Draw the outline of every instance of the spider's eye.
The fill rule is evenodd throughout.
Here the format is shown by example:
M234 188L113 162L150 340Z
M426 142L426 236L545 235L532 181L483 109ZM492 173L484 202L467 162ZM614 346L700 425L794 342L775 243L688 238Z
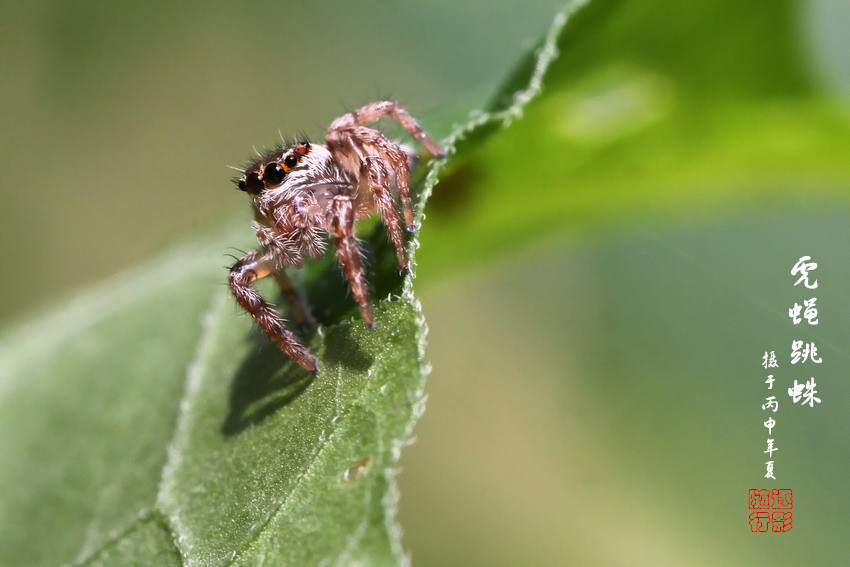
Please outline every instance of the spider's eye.
M242 179L241 178L238 184L239 188L251 194L258 194L263 188L263 183L258 173L253 172L248 174Z
M281 184L286 175L286 172L281 164L276 162L272 162L266 166L263 172L263 179L268 185L275 186Z
M295 155L291 154L284 159L284 165L289 168L294 168L297 164L298 161Z

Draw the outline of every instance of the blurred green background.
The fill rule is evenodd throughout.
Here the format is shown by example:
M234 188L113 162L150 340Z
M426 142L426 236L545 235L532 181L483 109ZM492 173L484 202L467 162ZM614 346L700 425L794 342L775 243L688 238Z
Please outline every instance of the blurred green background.
M846 124L850 94L850 8L839 0L775 4L777 25L732 2L710 2L683 9L682 28L669 13L642 20L639 8L591 12L574 45L588 49L596 38L610 65L600 69L561 46L576 75L547 81L561 90L528 111L527 118L487 142L437 188L422 235L417 287L430 327L429 409L416 429L418 440L403 456L401 520L415 565L590 565L847 564L847 444L850 262ZM233 190L225 164L240 164L252 149L303 130L317 138L332 117L383 95L400 99L438 136L447 135L454 121L487 102L510 70L548 28L559 2L384 2L262 2L230 7L203 3L6 2L2 4L2 235L0 320L10 324L181 239L248 213L244 196ZM795 489L795 525L789 534L752 535L747 524L746 489L764 486L761 353L770 349L780 354L779 393L800 375L786 363L793 338L816 341L825 363L813 368L823 403L812 410L784 402L777 417L777 486ZM793 327L787 308L808 298L787 273L804 253L818 261L820 326ZM719 105L734 127L698 137L692 154L674 152L663 130L632 143L647 127L664 121L696 132ZM706 112L677 116L670 110L690 96L660 72L635 73L638 52L666 57L671 78L680 69ZM710 62L747 61L733 37L786 52L740 69L761 68L763 80L750 83ZM786 111L814 91L837 115L800 104L800 114ZM552 123L568 141L570 152L549 156ZM772 113L799 123L758 133ZM664 32L689 44L687 50L664 52ZM722 102L753 85L745 106ZM780 149L762 160L757 150L766 138ZM616 42L629 29L643 50ZM770 34L791 28L790 40ZM739 117L752 111L752 129ZM771 65L791 59L793 68Z

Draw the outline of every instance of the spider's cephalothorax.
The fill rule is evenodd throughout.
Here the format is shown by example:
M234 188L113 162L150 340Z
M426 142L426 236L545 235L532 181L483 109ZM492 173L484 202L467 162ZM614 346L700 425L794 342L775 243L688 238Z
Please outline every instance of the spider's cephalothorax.
M278 346L297 363L309 371L317 371L317 360L287 327L278 313L251 285L256 280L273 275L292 306L293 316L300 325L307 325L309 317L285 273L285 267L300 267L304 257L322 257L326 235L333 237L337 255L365 323L371 328L375 322L365 280L364 268L353 231L357 219L378 211L389 232L402 271L409 270L409 264L404 245L404 233L393 190L398 189L405 226L414 231L414 218L410 195L408 153L377 130L361 126L389 114L433 155L441 155L442 149L401 106L390 100L381 100L336 119L329 127L324 145L302 142L274 151L245 168L243 175L236 180L237 186L252 197L256 221L254 226L261 248L244 255L230 270L230 288L239 303Z

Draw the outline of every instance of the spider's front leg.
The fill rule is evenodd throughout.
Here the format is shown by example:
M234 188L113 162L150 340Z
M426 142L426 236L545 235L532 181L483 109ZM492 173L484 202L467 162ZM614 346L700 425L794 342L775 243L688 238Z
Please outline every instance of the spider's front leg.
M348 281L364 322L371 330L375 325L373 309L366 285L365 272L359 249L354 234L355 212L354 200L351 196L343 195L334 196L331 206L330 228L334 238L338 258L343 272Z
M287 329L284 321L271 305L263 299L259 292L252 287L252 283L275 272L274 256L264 250L259 250L247 253L230 269L229 284L232 292L240 306L252 316L260 327L284 353L309 372L317 372L317 360L292 332Z

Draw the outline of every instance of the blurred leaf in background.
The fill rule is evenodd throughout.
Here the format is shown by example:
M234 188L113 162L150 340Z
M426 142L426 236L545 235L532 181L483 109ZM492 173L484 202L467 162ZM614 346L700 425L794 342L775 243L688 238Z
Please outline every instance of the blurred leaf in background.
M828 198L843 200L850 169L850 121L846 109L822 93L805 61L796 25L800 8L793 2L739 6L736 2L716 0L693 6L667 6L648 1L633 3L605 0L592 2L572 23L559 46L561 55L547 75L545 96L532 104L512 129L489 141L476 157L463 163L430 203L431 235L419 258L430 274L462 265L491 251L496 254L525 241L562 230L593 231L628 222L670 220L685 222L737 208L774 208Z

